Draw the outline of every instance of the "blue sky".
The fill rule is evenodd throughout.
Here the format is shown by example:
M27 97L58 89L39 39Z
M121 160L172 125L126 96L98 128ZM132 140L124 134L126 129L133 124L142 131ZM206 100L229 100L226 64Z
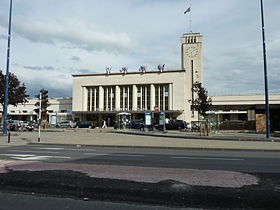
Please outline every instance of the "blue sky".
M10 68L27 87L29 93L32 97L42 88L48 89L51 97L61 97L72 96L72 74L104 72L106 66L111 66L113 71L117 71L124 66L128 66L129 71L136 71L140 65L146 65L151 71L160 63L166 63L166 69L180 69L180 38L183 33L189 32L189 15L182 14L189 7L189 1L181 0L92 0L14 0L13 9L11 53L11 63ZM234 94L263 93L263 75L262 44L260 14L260 0L245 0L192 0L192 31L201 33L204 37L204 72L205 86L211 95L218 94ZM280 32L279 28L280 10L280 0L264 0L266 28L269 88L271 93L280 93ZM6 70L7 31L9 0L0 0L0 69Z

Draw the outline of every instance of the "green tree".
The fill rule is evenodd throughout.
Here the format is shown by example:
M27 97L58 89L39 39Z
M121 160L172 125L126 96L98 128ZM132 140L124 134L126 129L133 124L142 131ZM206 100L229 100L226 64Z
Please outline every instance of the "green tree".
M194 93L196 93L197 97L196 96L194 100L193 98L192 104L199 113L200 116L206 117L207 114L206 113L209 109L212 104L212 100L209 96L208 98L208 91L203 87L201 83L197 82L195 84L194 82L193 89Z
M35 104L36 107L39 107L35 109L35 111L38 115L39 111L39 108L40 104L39 100L40 100L40 93L41 95L41 111L42 119L45 120L47 119L47 106L48 108L51 104L49 103L48 96L48 91L44 89L41 89L39 94L35 96L38 98L38 100Z
M198 119L200 115L201 116L204 116L203 117L206 121L207 122L200 123L200 136L202 133L203 130L203 135L209 135L209 128L207 116L206 112L207 112L212 104L212 100L209 96L208 98L208 91L203 87L201 83L197 82L193 85L193 90L197 97L194 98L196 99L193 99L192 103L194 107L198 112Z
M27 97L29 97L29 96L26 92L26 87L24 83L22 85L21 83L18 79L17 76L12 73L10 73L9 76L9 80L8 99L8 104L11 105L16 106L19 104L23 104L28 102ZM5 76L2 71L1 69L0 72L0 102L3 108L4 104L5 86L5 80L6 82Z

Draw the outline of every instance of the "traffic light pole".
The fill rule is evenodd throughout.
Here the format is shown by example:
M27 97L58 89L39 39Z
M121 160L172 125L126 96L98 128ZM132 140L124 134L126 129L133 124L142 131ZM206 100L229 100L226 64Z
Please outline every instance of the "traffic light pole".
M41 134L41 104L42 98L42 94L40 91L39 100L39 121L38 130L39 128L38 133L38 142L40 142Z

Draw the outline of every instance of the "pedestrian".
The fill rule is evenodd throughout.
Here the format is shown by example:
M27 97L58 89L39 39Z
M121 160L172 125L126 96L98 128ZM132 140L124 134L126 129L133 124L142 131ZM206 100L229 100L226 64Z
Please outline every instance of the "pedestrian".
M107 128L106 122L107 121L103 120L103 124L102 128Z

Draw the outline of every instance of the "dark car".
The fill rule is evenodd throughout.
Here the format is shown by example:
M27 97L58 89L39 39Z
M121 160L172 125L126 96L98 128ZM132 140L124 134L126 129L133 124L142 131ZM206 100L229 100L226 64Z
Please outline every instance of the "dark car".
M141 120L132 120L129 125L130 128L133 129L140 129L144 127L143 121Z
M166 131L167 130L180 130L185 129L189 126L188 125L185 121L181 120L176 120L172 121L168 122L170 123L165 124ZM163 130L163 125L156 125L155 127L156 129Z
M94 128L97 126L91 121L84 121L82 122L76 122L75 127L78 128Z

